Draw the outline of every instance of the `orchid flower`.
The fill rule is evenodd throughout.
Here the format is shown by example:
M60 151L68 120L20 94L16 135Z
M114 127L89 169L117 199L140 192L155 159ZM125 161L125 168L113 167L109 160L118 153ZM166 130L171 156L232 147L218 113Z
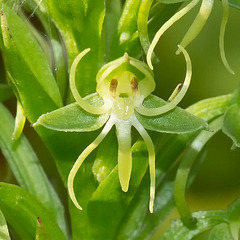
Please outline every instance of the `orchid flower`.
M74 60L70 72L70 88L76 101L77 102L41 116L34 126L39 125L59 131L93 131L105 125L100 133L96 138L79 156L73 166L69 174L67 184L70 197L77 208L81 210L82 208L79 204L74 191L74 179L79 169L89 154L99 145L115 124L116 130L116 134L118 142L118 172L120 185L124 193L128 191L132 167L131 136L131 128L134 127L139 133L146 145L148 153L150 176L150 195L149 210L153 213L153 209L155 194L155 154L154 145L150 137L145 128L161 132L180 133L195 131L206 126L206 124L203 120L175 107L185 95L190 83L192 70L189 56L185 49L179 46L185 58L187 68L184 83L179 85L170 98L171 101L166 102L150 94L155 90L155 83L152 70L144 63L131 57L126 53L121 57L103 66L99 71L96 77L96 93L83 98L76 87L75 73L79 62L90 50L89 48L81 52ZM178 124L176 118L180 123Z

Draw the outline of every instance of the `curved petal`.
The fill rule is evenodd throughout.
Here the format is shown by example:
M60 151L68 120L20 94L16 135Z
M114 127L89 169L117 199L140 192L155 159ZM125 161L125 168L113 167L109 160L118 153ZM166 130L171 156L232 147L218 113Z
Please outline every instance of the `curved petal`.
M84 110L93 114L102 114L107 112L110 108L107 104L104 103L102 106L98 107L92 105L88 103L82 98L77 89L75 79L75 75L77 66L80 61L90 50L90 48L88 48L83 51L75 58L71 67L70 74L70 88L74 97L76 101Z
M166 22L165 22L155 35L150 46L148 50L147 57L147 62L150 68L150 69L154 69L153 68L151 60L151 57L154 49L163 33L177 21L192 9L199 1L200 0L193 0L186 6L175 14Z
M231 68L227 60L225 55L224 42L224 38L226 25L228 20L229 12L229 5L228 0L222 0L223 14L220 30L219 39L219 45L221 58L223 63L226 68L231 74L235 74L233 70Z
M192 73L192 67L190 58L186 50L180 46L179 45L179 49L183 52L187 66L186 75L184 82L181 89L174 99L172 101L165 105L161 107L157 108L147 108L142 105L138 106L140 107L135 108L137 112L143 115L150 116L154 116L162 114L171 110L175 107L177 106L177 105L182 99L186 93L190 84Z
M82 152L74 164L69 174L68 179L68 183L67 181L69 195L74 204L78 209L82 210L82 208L79 204L77 200L74 192L73 185L74 179L79 169L86 158L101 142L109 132L115 122L116 121L112 118L110 118L108 122L106 124L102 131L94 141Z

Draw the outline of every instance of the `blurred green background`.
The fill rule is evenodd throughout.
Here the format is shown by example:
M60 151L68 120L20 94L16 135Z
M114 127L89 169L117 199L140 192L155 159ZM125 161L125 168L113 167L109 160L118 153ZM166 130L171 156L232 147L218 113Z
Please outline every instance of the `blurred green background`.
M239 86L240 74L240 14L239 9L230 8L230 12L225 37L225 52L230 65L235 72L235 75L231 75L226 69L221 61L219 47L219 33L222 16L222 9L220 1L216 1L208 21L200 34L187 48L191 58L193 67L193 75L191 84L187 94L179 105L184 108L202 99L230 93ZM231 150L232 144L230 139L221 132L213 137L208 143L203 153L205 156L204 161L195 180L187 193L187 198L191 211L210 209L225 209L235 200L240 197L240 149ZM175 53L177 46L181 41L196 15L199 9L199 5L182 19L171 27L162 37L157 47L158 55L160 59L160 63L155 68L155 77L158 87L155 93L159 96L167 99L177 84L183 81L185 74L185 64L183 56L180 55L176 56ZM158 239L164 228L168 226L170 220L179 217L175 209L165 223L152 239Z

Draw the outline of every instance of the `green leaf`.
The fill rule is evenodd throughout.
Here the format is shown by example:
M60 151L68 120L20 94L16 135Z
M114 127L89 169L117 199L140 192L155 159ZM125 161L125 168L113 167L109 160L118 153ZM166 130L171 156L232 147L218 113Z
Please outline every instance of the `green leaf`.
M14 128L14 122L13 118L7 109L0 103L0 147L2 152L6 158L11 169L17 181L20 185L22 187L38 198L54 215L55 218L61 227L66 233L66 225L64 217L64 210L62 204L59 199L55 191L49 181L34 151L24 135L20 136L18 140L14 141L12 139L12 135Z
M225 134L232 139L235 145L235 146L240 147L240 107L236 104L235 104L229 108L226 112L224 116L223 125L223 129L222 129Z
M82 109L77 103L71 104L46 114L43 114L33 126L41 125L47 128L52 129L58 131L65 131L80 132L93 131L100 128L107 120L110 114L97 115L91 114ZM102 104L102 98L97 94L93 94L85 98L86 101L93 105L98 106Z
M46 57L43 54L38 44L25 24L14 12L4 5L3 7L2 23L5 22L2 26L2 30L5 44L3 50L3 56L5 60L8 77L12 84L16 95L17 95L23 107L28 118L31 122L35 122L40 115L61 106L62 105L59 92L56 83L50 70L48 64Z
M136 115L138 119L145 128L151 130L159 132L172 133L179 133L177 134L192 132L203 128L207 128L207 123L202 119L193 115L186 111L177 107L172 110L164 114L158 115L159 116L150 117L144 116L137 113L136 114ZM149 108L153 108L160 107L166 104L167 103L163 100L155 96L152 95L145 99L143 105Z
M139 42L137 31L137 18L136 18L141 1L142 0L127 0L124 5L115 36L113 42L112 47L111 45L110 58L107 60L112 60L122 56L126 51L131 57L136 57L137 59L141 53L140 40Z
M199 117L203 118L207 121L209 121L216 117L221 115L237 100L235 94L227 94L229 95L224 95L203 100L198 102L187 108L187 111Z
M0 210L0 239L3 240L11 240L11 238L10 238L8 229L5 218L2 212Z
M39 217L37 219L36 233L36 237L35 240L49 240L53 239L49 236L49 234L45 225Z
M4 183L0 183L0 208L5 216L7 221L13 228L17 233L21 239L27 240L31 240L35 238L36 228L36 221L39 216L45 224L46 228L50 235L53 240L64 240L66 239L61 231L58 226L54 218L54 215L45 208L45 206L40 203L37 198L34 197L26 191L17 186Z
M209 211L200 211L193 214L193 217L197 218L198 220L197 224L195 229L190 229L185 226L181 221L182 220L176 220L171 222L171 226L170 227L164 234L160 239L163 240L170 240L168 239L175 240L182 240L191 239L201 233L223 222L227 217L227 212L225 211L216 210L213 210Z
M240 0L229 0L229 2L230 6L240 9Z
M54 22L62 36L68 52L68 63L69 69L76 55L87 48L91 48L91 52L81 61L79 70L77 76L77 86L83 97L95 91L95 78L98 71L104 60L104 50L105 46L104 37L104 31L105 1L101 0L96 1L94 0L67 0L69 1L61 0L44 0L44 2L47 7L48 14Z
M111 47L115 33L116 33L117 29L118 22L120 17L122 8L122 4L120 0L107 0L106 3L106 7L105 28L105 39L106 37L105 43L105 49L107 57Z
M225 223L221 223L221 224L216 225L211 231L209 235L208 240L220 240L218 239L225 240L234 240L234 239L231 233L229 224Z
M5 55L6 66L8 70L10 70L12 76L15 81L15 85L19 80L14 73L15 71L19 71L22 65L16 65L19 64L19 60L17 61L16 56L20 57L20 64L22 60L28 69L37 80L39 84L42 88L50 97L56 105L61 106L62 103L59 91L51 71L48 65L48 62L40 47L27 26L12 10L5 6L3 6L2 13L3 14L2 18L5 18L6 29L2 24L2 29L3 39L5 39L3 52L7 55ZM18 53L15 52L17 49ZM31 84L28 82L29 86Z
M13 92L10 86L9 86L5 84L0 84L0 102L4 101L10 98L10 97L14 96Z
M193 140L188 149L181 160L180 164L177 170L175 181L175 188L174 192L175 204L177 209L184 224L189 227L193 227L196 222L192 217L185 198L185 193L188 186L187 185L189 174L195 161L198 154L206 144L212 136L213 136L221 129L222 125L222 117L219 117L211 122L209 125L210 131L201 131L199 135Z

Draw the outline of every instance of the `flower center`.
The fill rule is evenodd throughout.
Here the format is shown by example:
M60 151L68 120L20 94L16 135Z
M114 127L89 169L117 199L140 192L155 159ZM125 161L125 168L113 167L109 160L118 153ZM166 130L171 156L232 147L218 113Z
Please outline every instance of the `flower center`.
M118 118L123 119L127 119L133 115L134 113L134 108L136 107L136 103L140 96L139 94L138 87L138 81L136 77L131 73L126 71L124 71L116 77L112 79L110 83L109 90L110 99L112 103L112 113L116 115Z

